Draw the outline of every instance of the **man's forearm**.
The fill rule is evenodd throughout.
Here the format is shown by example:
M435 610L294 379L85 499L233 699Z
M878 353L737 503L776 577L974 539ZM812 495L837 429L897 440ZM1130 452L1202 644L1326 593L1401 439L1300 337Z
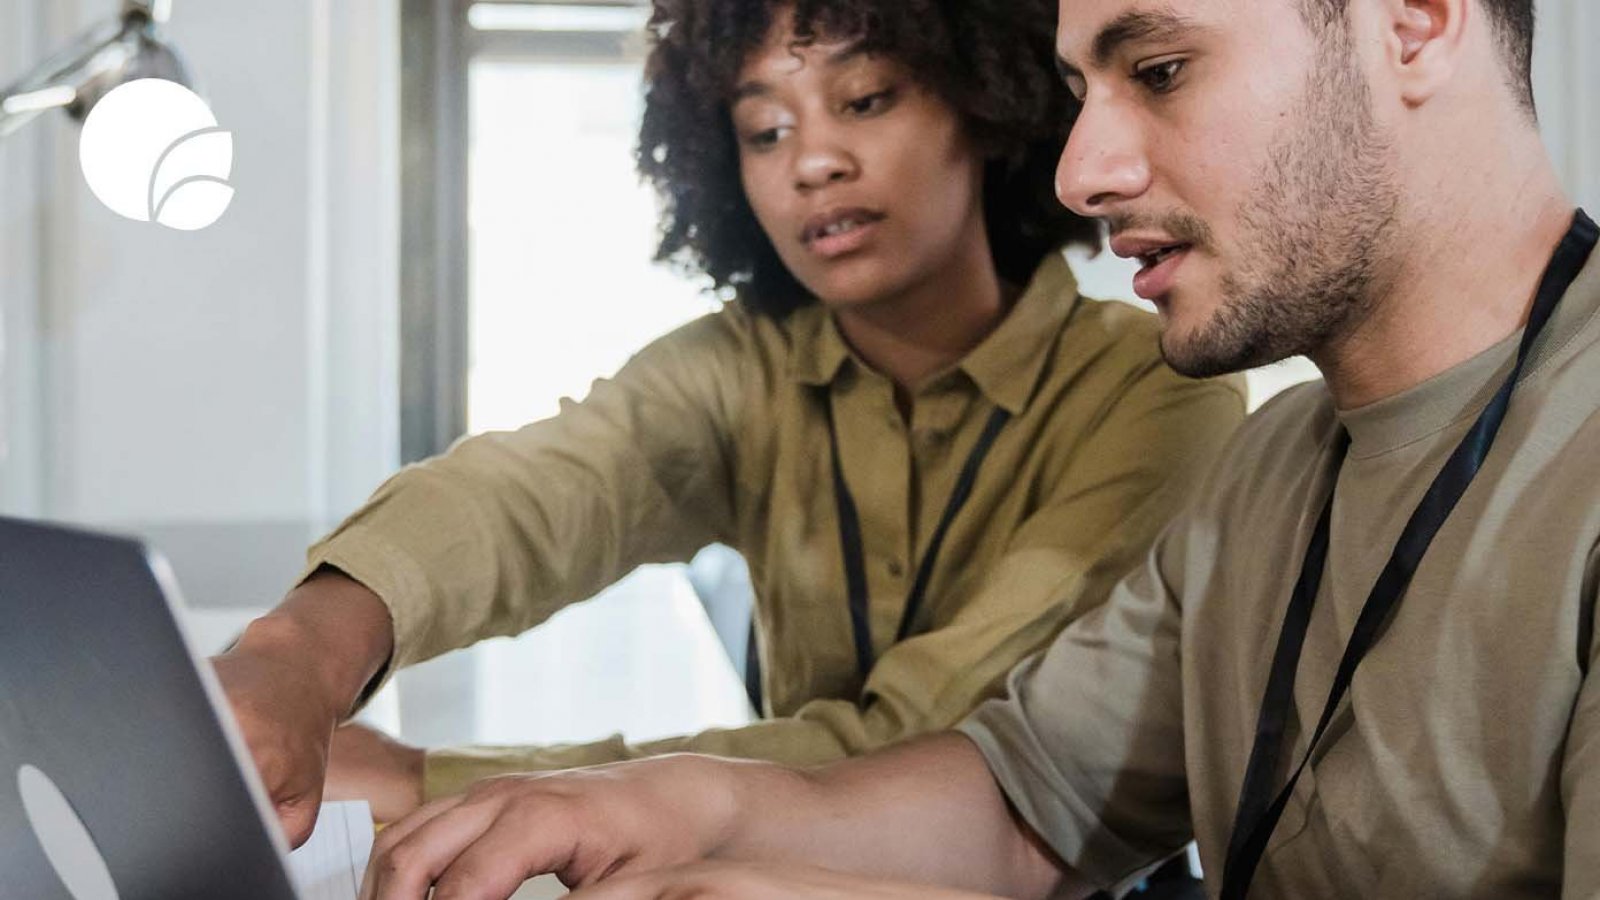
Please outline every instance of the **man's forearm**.
M960 734L948 733L925 738L817 769L795 770L754 763L727 762L732 777L734 812L728 834L715 853L723 858L797 863L885 878L941 884L1015 897L1046 897L1063 880L1063 873L1051 854L1013 814L974 744Z
M328 703L343 713L352 709L363 689L390 657L393 650L393 624L386 606L375 594L360 583L335 570L325 568L292 590L280 605L248 627L233 650L240 652L284 655L301 660L313 671Z

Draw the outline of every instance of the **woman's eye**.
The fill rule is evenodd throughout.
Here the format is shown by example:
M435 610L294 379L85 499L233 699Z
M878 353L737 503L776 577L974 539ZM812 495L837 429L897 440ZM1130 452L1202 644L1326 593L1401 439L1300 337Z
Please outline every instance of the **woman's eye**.
M862 96L846 103L845 107L850 112L857 115L865 115L879 111L888 105L894 94L893 90L884 90Z
M757 149L765 149L774 146L780 139L782 135L782 129L777 127L748 133L745 139L747 144Z
M1176 80L1184 65L1184 59L1173 59L1147 66L1136 71L1135 78L1154 93L1166 93L1176 88Z

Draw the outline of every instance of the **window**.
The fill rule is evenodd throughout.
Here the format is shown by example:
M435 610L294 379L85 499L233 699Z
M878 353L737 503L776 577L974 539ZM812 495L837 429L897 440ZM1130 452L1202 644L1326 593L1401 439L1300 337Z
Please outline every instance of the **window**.
M582 398L594 377L614 372L636 349L667 331L716 307L694 284L651 262L657 232L654 195L634 175L633 152L641 106L639 64L629 61L567 62L495 57L471 63L470 238L472 269L469 298L468 428L471 432L510 428L555 414L560 397Z
M435 310L442 334L463 336L464 352L436 355L426 369L460 366L464 409L435 411L434 420L456 419L471 433L513 428L554 414L562 397L583 398L595 378L611 375L646 342L716 307L695 285L652 262L657 217L654 194L636 178L632 157L642 104L638 29L645 23L643 6L578 4L447 3L434 9L435 42L461 48L440 66L438 96L464 96L467 116L437 116L438 166L455 154L465 161L464 203L438 217L459 221L470 266L463 280L465 304ZM402 734L417 743L545 743L595 739L619 732L634 741L748 721L750 714L741 681L682 566L650 566L520 638L494 640L408 673L400 691ZM444 449L440 442L418 456Z

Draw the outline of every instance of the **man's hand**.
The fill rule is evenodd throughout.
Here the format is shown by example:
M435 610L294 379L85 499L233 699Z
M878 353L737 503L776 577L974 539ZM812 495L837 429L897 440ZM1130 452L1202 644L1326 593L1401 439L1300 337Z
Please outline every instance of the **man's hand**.
M389 657L394 640L386 605L366 587L334 570L326 570L296 587L276 610L251 624L235 645L212 662L291 846L299 846L311 835L321 801L331 735L337 722L348 714L363 687Z
M395 822L417 810L423 803L425 751L400 742L379 731L360 724L347 724L334 731L327 771L325 795L330 800L367 800L371 806L374 819L381 823Z
M994 897L927 885L873 880L810 867L758 865L749 863L703 862L686 866L607 880L598 885L570 893L570 900L788 900L980 900ZM499 895L472 895L499 899Z
M711 853L727 838L735 806L718 771L722 761L695 756L671 756L549 774L503 776L480 781L464 794L436 801L379 833L360 895L361 900L424 900L433 886L435 900L510 897L527 878L554 872L568 887L590 885L619 873L647 871L699 860Z

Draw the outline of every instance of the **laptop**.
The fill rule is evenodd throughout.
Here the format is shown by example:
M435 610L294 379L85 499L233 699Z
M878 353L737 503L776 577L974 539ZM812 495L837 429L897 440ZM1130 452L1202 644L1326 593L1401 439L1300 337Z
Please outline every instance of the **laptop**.
M291 884L284 838L210 665L194 651L180 624L176 586L164 561L136 541L0 517L0 900L305 900Z

